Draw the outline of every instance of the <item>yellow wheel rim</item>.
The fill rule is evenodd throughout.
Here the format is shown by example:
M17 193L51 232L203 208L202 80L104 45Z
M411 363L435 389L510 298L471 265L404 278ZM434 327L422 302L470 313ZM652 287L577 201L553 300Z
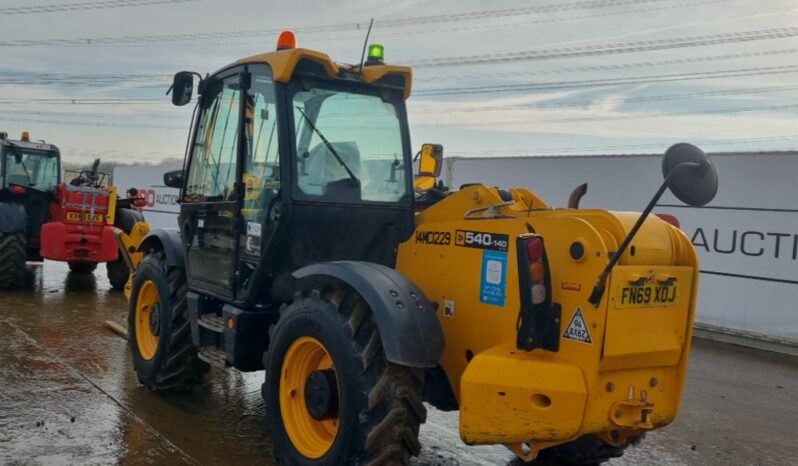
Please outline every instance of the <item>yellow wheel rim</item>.
M156 284L150 280L145 280L139 290L136 302L135 317L135 325L136 343L140 354L145 360L150 360L155 356L159 341L158 328L160 297Z
M313 417L308 409L305 398L305 385L311 373L318 370L334 369L331 357L322 343L313 337L304 336L294 341L288 349L284 357L279 388L279 398L284 427L293 445L303 456L313 459L320 458L332 447L338 428L338 419L328 419L318 420Z

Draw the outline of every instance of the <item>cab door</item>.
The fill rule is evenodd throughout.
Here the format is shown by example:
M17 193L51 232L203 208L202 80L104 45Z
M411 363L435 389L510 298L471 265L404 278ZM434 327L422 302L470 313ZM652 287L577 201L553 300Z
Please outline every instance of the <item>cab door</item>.
M211 291L223 296L232 298L235 291L239 227L238 216L240 208L239 163L242 146L242 67L237 67L207 80L201 99L197 124L191 148L191 154L182 202L180 218L181 233L184 239L189 286Z

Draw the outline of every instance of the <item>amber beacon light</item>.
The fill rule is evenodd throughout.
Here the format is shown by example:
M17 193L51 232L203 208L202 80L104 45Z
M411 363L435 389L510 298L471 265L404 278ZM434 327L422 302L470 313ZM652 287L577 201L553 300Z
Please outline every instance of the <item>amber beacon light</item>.
M280 51L281 50L293 49L296 48L296 41L295 34L291 31L286 30L281 33L278 38L276 50Z

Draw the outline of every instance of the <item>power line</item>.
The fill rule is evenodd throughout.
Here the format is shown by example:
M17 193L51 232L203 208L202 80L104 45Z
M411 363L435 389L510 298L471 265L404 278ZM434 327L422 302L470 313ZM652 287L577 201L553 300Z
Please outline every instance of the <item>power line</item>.
M778 39L798 36L798 28L790 27L716 34L629 42L575 47L543 49L450 57L428 58L409 62L415 68L492 64L512 61L524 61L557 59L645 52L674 49Z
M565 123L601 122L627 120L632 120L675 117L708 115L742 113L794 109L798 108L798 104L786 104L782 105L777 105L753 107L732 108L678 112L642 113L636 113L625 115L593 116L587 117L578 117L554 119L536 119L528 121L522 121L518 119L508 120L481 121L478 125L468 124L462 122L421 124L422 126L435 127L476 126L480 127L501 126L505 127L514 125L534 123L536 125L555 125Z
M520 104L488 105L471 105L467 106L422 108L414 111L413 114L459 113L481 111L507 111L533 109L581 107L610 102L617 104L622 104L669 101L676 100L735 95L747 95L776 92L780 92L798 89L798 85L790 85L788 86L776 86L715 91L704 91L685 93L643 96L608 99L604 98L537 102L532 102Z
M458 75L448 75L426 78L415 78L414 82L422 82L450 80L464 80L493 79L507 77L522 77L538 75L561 74L575 72L593 72L617 70L625 70L650 67L670 66L680 64L689 64L738 59L790 54L798 52L798 48L792 48L697 57L692 57L654 61L558 68L548 68L524 71L495 73L478 73ZM16 71L0 71L0 85L53 85L99 87L109 87L125 83L144 83L167 82L172 78L171 74L160 73L144 74L83 74Z
M450 23L511 17L538 14L547 14L580 10L662 3L665 0L595 0L585 1L562 2L525 7L473 11L467 12L397 18L375 21L374 26L380 29L386 29L417 25ZM235 30L228 31L120 36L112 37L41 39L0 41L0 46L86 46L173 42L180 41L241 39L251 37L274 36L284 29L267 29ZM295 33L306 34L365 30L370 20L361 21L290 27ZM731 0L704 0L704 1L685 3L655 8L660 9L679 8L689 6L727 2ZM598 16L607 16L611 13L603 13Z
M49 124L60 126L78 126L101 127L115 127L137 129L152 129L175 130L186 130L186 126L171 126L159 124L140 124L118 123L111 123L103 121L91 122L81 122L69 120L45 120L28 118L6 117L0 116L0 121L24 122L28 123Z
M147 113L149 114L115 113L81 112L60 112L38 111L4 110L0 110L0 116L5 115L39 116L46 117L67 117L71 118L75 117L82 118L146 118L169 119L178 119L186 122L186 116L180 115Z
M639 68L654 67L701 63L730 60L745 58L753 58L769 56L790 54L798 52L798 48L783 49L716 55L697 57L676 58L656 61L632 62L559 68L545 68L534 70L496 73L477 73L454 75L444 75L433 77L422 78L415 77L414 82L428 82L432 81L439 82L443 80L468 80L491 79L510 77L523 77L537 75L562 74L576 72L594 72L637 69Z
M492 79L508 77L522 77L538 75L561 74L576 72L595 72L632 69L712 62L745 58L752 58L791 54L798 52L798 48L781 49L706 56L681 58L653 61L557 68L548 68L524 71L493 73L477 73L457 75L446 75L424 78L415 77L414 82L446 81ZM167 82L173 78L171 74L162 73L140 74L84 74L17 71L0 71L0 85L53 85L99 87L110 87L125 83L141 83L154 84L158 82Z
M29 14L55 13L70 12L103 9L110 9L169 4L191 2L199 0L97 0L93 1L67 3L49 4L30 6L10 7L6 7L0 10L0 16L20 15Z
M789 86L777 86L683 93L675 94L641 96L613 99L604 99L570 100L547 102L533 102L521 104L497 105L476 105L437 108L433 107L416 109L411 114L447 114L470 113L481 111L509 111L535 109L554 108L584 107L600 103L627 104L653 102L659 102L710 97L737 95L749 95L789 91L798 89L798 84ZM114 113L92 112L76 112L24 110L0 110L0 115L15 115L33 117L100 118L113 118L130 119L143 118L170 119L186 121L186 116L182 115L159 113ZM340 116L381 116L376 113L369 113L355 114L347 113Z
M414 93L418 96L438 96L489 93L535 91L544 91L596 87L680 81L769 75L773 75L798 72L798 64L772 67L755 67L713 71L680 73L616 78L535 83L526 83L489 86L455 87L420 90Z
M600 122L624 120L628 120L705 115L742 113L793 109L798 108L798 104L784 104L766 106L716 109L681 112L637 113L626 115L577 117L542 120L534 119L534 125L560 124L565 123ZM63 119L57 120L46 120L27 118L5 117L0 114L0 121L11 121L73 126L88 126L161 129L176 130L186 130L184 126L153 124L112 123L104 120L95 122L83 122ZM509 120L481 121L477 126L481 127L494 126L509 126L525 123L515 119ZM422 124L419 126L434 127L475 126L459 122L453 123L436 123Z
M163 98L70 98L0 98L0 104L45 104L49 105L56 104L81 105L109 105L132 104L163 104L168 101Z
M380 32L380 36L407 35L414 35L426 33L433 33L467 31L473 31L479 29L493 29L507 27L514 27L524 25L553 23L580 20L602 18L634 14L646 13L683 8L700 6L712 4L725 3L733 0L702 0L661 6L629 10L595 13L584 15L535 19L518 21L519 20L500 23L492 22L434 29L424 28L413 31L408 31Z

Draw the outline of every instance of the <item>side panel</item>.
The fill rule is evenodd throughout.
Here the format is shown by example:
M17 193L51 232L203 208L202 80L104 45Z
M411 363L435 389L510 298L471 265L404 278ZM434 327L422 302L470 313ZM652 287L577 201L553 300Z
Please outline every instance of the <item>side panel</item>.
M406 277L395 270L378 264L350 261L341 261L316 264L302 268L293 274L296 278L330 278L338 280L354 288L370 306L379 330L387 359L394 363L414 367L435 367L439 362L444 346L443 332L439 323L433 306L422 290Z
M514 349L516 345L518 315L521 308L516 245L516 236L528 232L527 222L499 219L458 221L422 224L412 239L400 245L398 269L421 287L430 299L439 302L444 311L438 313L447 341L442 362L456 396L460 399L460 381L471 357L500 344ZM595 309L587 301L591 287L606 261L606 247L595 229L583 220L570 218L541 218L534 212L528 222L544 237L550 270L553 301L562 305L561 335L577 309L581 309L593 340L590 344L571 340L562 340L557 355L574 362L581 367L595 366L600 358L601 339L605 319L604 308ZM460 238L468 232L487 233L492 241L490 245L466 244ZM587 253L581 261L572 260L568 250L574 238L584 242ZM496 261L502 263L504 279L495 284L489 283L488 268ZM544 350L534 350L533 354L555 354ZM499 243L507 240L506 248Z

